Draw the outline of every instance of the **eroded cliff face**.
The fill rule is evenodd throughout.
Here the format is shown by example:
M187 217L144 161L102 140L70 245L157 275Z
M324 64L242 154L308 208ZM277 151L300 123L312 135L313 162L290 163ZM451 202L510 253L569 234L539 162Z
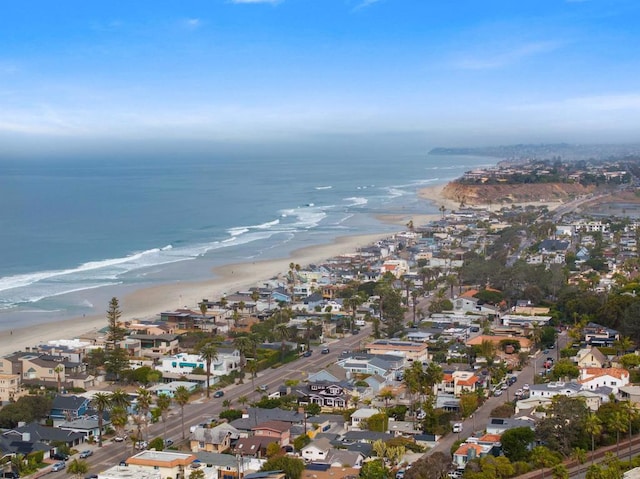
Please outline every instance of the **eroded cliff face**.
M461 204L505 204L538 201L562 201L574 196L588 194L596 190L594 185L586 187L577 183L543 183L535 184L473 185L462 184L454 181L445 186L442 193L446 198Z

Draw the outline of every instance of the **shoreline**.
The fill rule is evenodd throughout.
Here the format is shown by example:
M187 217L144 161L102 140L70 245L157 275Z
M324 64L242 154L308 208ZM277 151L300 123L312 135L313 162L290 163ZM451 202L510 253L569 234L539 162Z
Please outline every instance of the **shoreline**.
M292 251L286 257L252 262L223 265L212 269L213 279L195 282L175 282L136 290L119 299L122 316L121 321L150 320L158 320L161 312L184 308L197 311L197 303L204 299L217 299L224 295L254 286L258 286L262 282L286 273L291 262L306 266L344 254L350 253L394 234L387 232L338 237L330 243L309 246ZM99 330L107 326L106 312L108 304L104 303L105 314L78 317L42 323L37 325L0 332L0 357L54 340L71 339L87 332Z

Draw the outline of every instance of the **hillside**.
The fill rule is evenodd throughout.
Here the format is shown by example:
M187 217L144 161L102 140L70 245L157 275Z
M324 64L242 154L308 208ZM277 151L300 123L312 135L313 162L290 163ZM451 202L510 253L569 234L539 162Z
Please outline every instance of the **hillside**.
M563 201L573 196L588 194L595 191L595 186L586 186L576 183L553 183L486 185L472 185L462 184L454 181L445 186L442 192L443 197L458 203L470 205L477 204L504 204L540 201Z

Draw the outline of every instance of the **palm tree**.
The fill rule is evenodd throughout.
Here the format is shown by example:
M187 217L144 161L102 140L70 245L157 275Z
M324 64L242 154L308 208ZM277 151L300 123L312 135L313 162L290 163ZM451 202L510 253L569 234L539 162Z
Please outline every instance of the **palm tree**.
M171 399L166 393L162 393L157 396L156 405L157 409L160 411L160 415L162 419L164 429L164 433L163 435L165 440L167 438L166 429L166 421L168 414L169 409L171 405Z
M587 417L585 421L585 430L591 437L591 461L593 465L594 463L595 437L600 435L602 432L602 422L599 417L592 413L590 413Z
M64 365L60 364L59 364L55 367L54 371L56 372L57 376L57 389L60 394L61 391L61 373L65 371Z
M623 355L634 347L634 343L632 339L627 336L621 336L619 340L614 341L614 346L618 355Z
M253 342L250 337L246 336L238 336L233 340L234 345L238 350L240 354L240 362L241 370L244 377L244 371L246 364L246 355L253 347Z
M238 396L237 402L243 406L248 403L248 397L244 395L239 397Z
M389 402L390 400L395 398L395 396L390 388L383 388L378 395L380 399L384 400L385 404L385 408L389 409Z
M145 427L145 432L146 438L148 441L148 417L149 413L153 400L151 392L146 389L139 387L137 391L138 395L136 407L138 413Z
M99 392L93 396L91 402L98 414L98 447L102 447L102 436L103 430L104 412L110 409L112 404L111 401L111 395L107 393Z
M207 398L211 397L210 396L210 387L211 365L213 361L218 359L218 350L216 345L211 342L207 342L199 347L199 351L200 357L205 363L206 369L206 378Z
M606 424L607 428L611 430L616 432L616 456L620 457L619 456L619 451L620 433L628 431L628 426L627 419L622 411L619 410L612 413L608 418Z
M182 439L185 439L184 416L184 406L188 403L190 398L190 394L188 390L185 386L180 386L175 390L174 397L176 403L180 406L181 410Z
M208 311L207 304L203 301L199 304L199 308L202 316L204 317L206 315L207 309Z
M275 326L275 332L277 338L278 336L281 340L281 362L284 362L284 359L286 347L286 341L290 336L290 330L286 323L281 323Z
M228 399L224 399L222 403L223 408L228 409L231 407L232 403L232 401Z
M247 371L249 371L251 375L252 386L255 390L255 378L257 374L257 370L258 366L257 362L255 359L249 362L248 362L246 367Z
M312 327L313 329L314 323L309 319L307 319L305 323L306 331L306 346L307 350L310 350L310 334Z
M122 389L117 389L110 394L112 406L114 407L120 407L126 410L129 408L131 402L128 394Z

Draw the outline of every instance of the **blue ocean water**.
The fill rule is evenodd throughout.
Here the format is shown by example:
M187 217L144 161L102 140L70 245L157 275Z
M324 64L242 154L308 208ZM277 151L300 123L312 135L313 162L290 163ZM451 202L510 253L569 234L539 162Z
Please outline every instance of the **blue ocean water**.
M0 160L0 229L0 329L11 329L30 324L104 312L109 298L136 289L166 282L211 279L211 268L218 265L283 257L296 248L327 243L339 236L396 231L398 227L379 222L374 216L385 213L437 213L437 206L416 197L418 188L448 181L475 167L494 163L490 158L437 156L422 153L399 157L348 158L337 155L280 158L187 156L178 159L116 158L26 161Z

